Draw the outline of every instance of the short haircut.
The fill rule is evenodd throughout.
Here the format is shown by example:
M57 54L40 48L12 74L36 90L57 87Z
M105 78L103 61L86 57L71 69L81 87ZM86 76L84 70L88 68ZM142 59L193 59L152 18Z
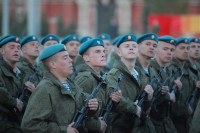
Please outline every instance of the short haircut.
M50 70L49 63L51 61L55 61L56 59L56 54L52 56L43 60L42 62L45 68L47 68L47 70Z

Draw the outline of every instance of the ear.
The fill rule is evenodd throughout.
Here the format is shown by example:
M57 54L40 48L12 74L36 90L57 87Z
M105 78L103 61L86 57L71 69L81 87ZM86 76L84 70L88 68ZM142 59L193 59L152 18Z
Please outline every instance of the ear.
M120 48L118 48L117 53L119 57L122 57L121 53Z
M83 59L85 62L89 62L89 56L87 55L83 55Z
M24 55L25 52L26 54L26 49L25 46L21 48L21 49Z
M56 69L56 67L57 67L55 62L54 61L50 61L49 63L49 67L52 69Z

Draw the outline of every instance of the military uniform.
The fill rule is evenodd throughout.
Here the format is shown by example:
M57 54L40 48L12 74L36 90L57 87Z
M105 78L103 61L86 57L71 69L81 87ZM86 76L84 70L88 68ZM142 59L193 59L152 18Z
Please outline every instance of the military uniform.
M156 132L163 133L175 133L177 132L175 127L170 117L169 111L170 105L170 97L168 93L166 94L161 94L159 98L156 101L153 106L155 108L152 108L150 116L151 116L151 119L156 129ZM163 70L161 73L161 74L158 79L158 83L157 81L153 86L155 92L159 87L161 82L162 84L168 76L171 76L168 74L168 70ZM157 75L160 71L160 66L155 59L153 59L150 65L153 67ZM169 86L169 83L165 85L165 86Z
M200 125L199 127L200 119L200 112L199 114L200 110L200 102L199 102L195 111L194 114L192 122L190 129L190 133L199 133L200 131Z
M136 118L136 116L132 114L136 114L137 110L137 107L135 103L134 103L137 97L140 93L143 90L141 89L140 88L140 83L139 79L138 82L129 71L125 65L120 61L115 65L113 69L112 68L108 74L107 78L109 82L108 86L110 87L114 87L116 85L118 78L118 76L122 73L124 74L119 86L119 88L122 92L123 97L124 97L129 104L130 105L125 108L121 108L123 107L118 106L119 109L120 107L122 111L120 112L112 112L110 116L112 119L112 132L115 133L129 133L134 127L135 129L133 130L137 130L137 125L134 125L134 122ZM139 132L139 130L135 132Z
M23 118L21 127L24 132L25 133L38 132L43 133L41 132L56 133L66 133L67 125L71 123L76 111L81 109L85 99L89 96L82 92L82 89L80 88L69 79L67 81L70 87L71 93L63 86L61 82L56 79L50 72L44 74L44 79L40 82L32 95L29 100L29 103L27 107Z
M180 95L177 99L176 97L176 102L172 104L172 107L174 111L172 113L172 119L174 123L175 127L176 127L178 132L182 133L186 132L185 133L189 131L189 126L188 117L189 119L188 110L189 105L188 103L188 99L192 92L194 88L194 85L195 81L194 77L192 73L188 68L184 66L184 67L181 66L176 59L173 59L169 65L168 68L170 72L171 73L173 69L177 67L181 69L183 72L184 73L180 81L182 82L182 87L180 93ZM180 77L180 73L174 78L175 80L179 75Z
M17 109L14 107L17 105L17 101L16 99L19 95L21 93L23 84L22 82L23 76L19 69L17 69L17 73L15 73L13 72L13 68L6 62L3 60L1 60L0 67L0 98L1 96L0 105L0 132L13 133L19 133L21 132L20 127L20 120L17 113L16 114Z
M26 58L22 57L21 56L20 62L17 63L18 68L22 71L23 71L24 75L23 82L26 83L24 82L29 81L30 76L32 76L35 72L36 71L37 71L36 75L33 80L32 82L35 86L36 88L37 86L40 81L41 79L42 81L42 74L41 76L40 71L36 70L38 66L37 65L33 66L32 64L28 62ZM30 92L26 98L23 102L26 102L27 103L31 93Z
M112 51L108 56L108 63L110 67L111 69L117 61L121 60L120 57L115 53L117 52Z

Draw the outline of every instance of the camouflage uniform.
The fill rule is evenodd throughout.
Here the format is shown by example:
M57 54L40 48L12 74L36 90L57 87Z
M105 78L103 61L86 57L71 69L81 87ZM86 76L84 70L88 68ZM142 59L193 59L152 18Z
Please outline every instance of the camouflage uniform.
M67 83L68 83L70 87L71 93L62 85L62 83L49 72L44 74L44 78L43 79L38 85L34 92L31 96L23 118L21 127L24 132L25 133L37 133L35 132L42 133L66 133L67 125L71 123L76 111L81 109L85 99L89 96L82 92L82 89L77 86L72 80L68 79L67 78ZM91 111L89 115L96 113L96 112Z
M9 65L3 60L1 60L0 65L0 98L1 96L0 105L0 132L5 133L19 133L21 132L20 127L20 120L17 113L16 112L17 109L14 107L17 105L17 101L16 99L19 95L21 93L23 84L22 81L23 76L19 69L17 69L17 73L15 73L13 72L13 68Z
M100 81L101 83L101 76L96 74L96 72L87 65L85 63L80 65L79 64L79 68L77 76L75 78L75 83L79 85L82 89L83 87L83 91L89 94L91 94L94 88L96 88L99 83ZM108 97L108 93L106 89L106 82L100 86L98 93L94 96L102 101L102 106L105 107L107 101L109 96ZM98 118L89 118L91 119L87 121L93 121L91 122L86 123L86 128L91 131L100 131L100 120L99 122ZM94 120L91 120L92 119Z
M175 133L177 132L175 127L170 117L169 111L170 105L170 97L168 93L167 94L161 95L156 101L153 106L156 108L152 108L150 116L151 116L151 119L155 127L156 131L156 132L161 133ZM156 91L159 87L161 82L162 84L169 75L168 70L163 70L161 73L161 74L158 79L159 82L155 82L157 83L153 85L154 91ZM152 61L151 59L151 64L149 64L153 67L157 75L160 71L160 66L154 58ZM169 86L169 83L165 85L165 86Z
M200 125L199 127L200 119L200 112L199 114L200 110L200 102L199 102L195 111L194 114L192 122L190 129L190 133L199 133L200 131Z
M24 80L24 83L29 80L30 76L31 76L35 73L37 65L34 66L30 63L23 57L21 57L20 62L17 63L18 68L22 71L23 71L24 75L23 82ZM36 88L38 84L42 78L42 74L41 76L40 71L38 71L32 82L35 86ZM26 102L27 103L31 93L29 93L25 100L22 102Z
M108 87L110 87L114 88L115 84L116 85L118 78L118 77L122 72L123 74L123 78L120 83L119 88L122 92L123 97L120 103L126 101L126 103L130 103L127 105L123 104L122 106L118 105L117 107L119 111L117 112L113 112L110 114L110 118L112 123L112 132L115 133L130 133L131 131L135 133L136 132L143 132L144 129L135 123L137 119L136 115L135 115L137 111L137 107L135 103L134 103L137 97L143 89L140 89L141 79L144 77L140 77L143 75L139 75L138 81L134 78L125 65L120 61L118 63L117 62L113 68L112 68L108 74L107 78L109 82L108 83ZM149 101L145 101L144 105L145 111L149 106ZM137 69L138 73L140 73L138 70L140 69Z
M189 131L189 124L188 119L189 117L188 112L188 108L189 104L188 103L188 99L192 92L194 88L195 80L194 76L190 70L186 66L182 67L178 62L176 59L173 59L168 67L168 68L170 72L171 73L173 69L177 67L181 68L181 69L184 73L180 81L182 82L182 87L180 93L180 95L177 99L176 97L176 101L173 105L172 108L173 110L172 115L172 119L176 128L178 133L188 133ZM180 74L176 76L175 77L174 79L176 79Z

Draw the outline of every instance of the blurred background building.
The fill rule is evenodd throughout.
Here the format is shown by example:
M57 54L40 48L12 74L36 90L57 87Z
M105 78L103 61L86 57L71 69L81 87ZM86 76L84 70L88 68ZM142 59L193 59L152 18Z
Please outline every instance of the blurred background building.
M159 36L164 35L171 35L175 37L184 36L188 37L193 36L200 37L200 0L0 0L0 35L5 35L10 34L22 37L31 34L35 34L42 37L50 33L59 35L60 37L64 37L70 34L76 34L81 37L85 35L95 36L101 33L108 33L113 38L119 35L124 34L132 33L138 36L144 33L151 32L158 33Z

